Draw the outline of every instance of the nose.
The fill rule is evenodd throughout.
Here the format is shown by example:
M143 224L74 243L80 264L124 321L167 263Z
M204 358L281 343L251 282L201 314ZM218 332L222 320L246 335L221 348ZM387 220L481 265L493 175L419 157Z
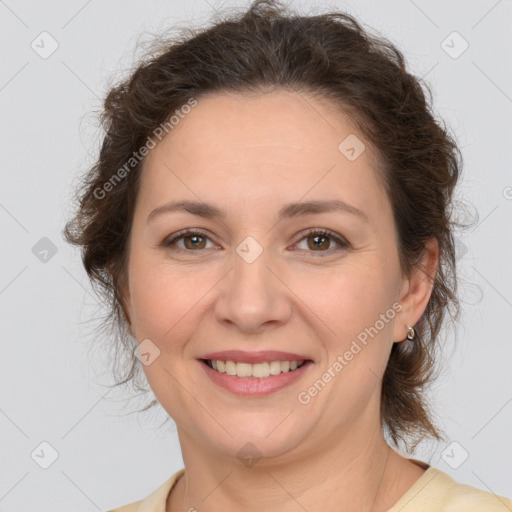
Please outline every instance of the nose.
M278 326L286 323L290 318L292 311L292 304L290 298L291 291L279 276L278 270L273 268L273 263L264 250L254 261L247 259L237 253L234 256L234 266L220 283L220 292L216 300L214 308L215 315L218 321L223 323L237 326L241 331L255 333L271 326Z

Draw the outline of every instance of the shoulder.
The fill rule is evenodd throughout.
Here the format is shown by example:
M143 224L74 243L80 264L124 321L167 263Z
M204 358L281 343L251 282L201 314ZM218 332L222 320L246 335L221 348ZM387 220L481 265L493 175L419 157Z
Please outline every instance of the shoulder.
M138 512L139 506L141 503L141 501L137 501L130 504L125 505L115 509L113 509L107 512Z
M446 473L431 466L414 484L407 492L388 512L436 512L483 512L512 512L512 501L508 498L464 484L458 483Z
M165 512L165 509L167 498L177 480L183 475L185 469L183 468L173 475L150 494L143 499L108 511L109 512Z

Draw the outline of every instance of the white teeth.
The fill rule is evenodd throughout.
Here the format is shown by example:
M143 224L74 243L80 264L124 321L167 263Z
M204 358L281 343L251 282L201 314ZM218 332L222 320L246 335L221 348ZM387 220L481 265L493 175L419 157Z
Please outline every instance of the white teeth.
M243 363L237 363L236 366L236 375L239 377L250 377L252 374L252 366L251 364Z
M271 361L270 364L270 374L273 375L277 375L281 373L281 366L280 361Z
M248 363L237 363L233 361L209 360L210 365L215 370L221 373L227 373L228 375L246 378L250 377L261 378L265 378L271 375L277 375L294 370L303 365L304 361L275 361L252 364Z
M253 364L252 367L252 376L259 378L265 378L269 376L270 374L270 366L268 362L263 362L265 363Z
M226 373L229 375L236 375L236 363L232 361L226 361L225 366Z

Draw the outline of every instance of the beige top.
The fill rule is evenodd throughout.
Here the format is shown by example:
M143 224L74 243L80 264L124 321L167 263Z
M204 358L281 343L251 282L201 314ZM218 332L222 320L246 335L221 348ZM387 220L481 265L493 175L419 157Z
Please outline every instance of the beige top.
M388 512L512 512L512 500L504 497L463 484L459 484L447 474L433 467L429 467L424 473ZM184 474L185 469L181 469L166 481L152 493L144 499L107 512L165 512L167 498L177 480Z

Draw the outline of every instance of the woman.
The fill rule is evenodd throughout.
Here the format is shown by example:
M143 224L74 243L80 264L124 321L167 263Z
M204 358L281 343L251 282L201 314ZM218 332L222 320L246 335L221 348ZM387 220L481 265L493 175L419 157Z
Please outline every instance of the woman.
M459 149L448 133L435 122L418 80L406 71L402 54L387 41L370 36L346 13L300 18L271 1L256 1L246 13L159 48L127 80L109 91L103 116L106 132L99 159L85 181L77 215L65 228L67 240L83 247L84 268L108 300L127 349L134 350L132 367L121 383L131 380L141 368L158 401L176 423L185 467L145 498L115 511L307 510L312 511L511 511L512 500L453 481L446 473L395 450L401 441L409 448L425 438L441 439L422 394L434 375L434 358L445 313L457 314L454 247L450 211L452 194L461 170Z

